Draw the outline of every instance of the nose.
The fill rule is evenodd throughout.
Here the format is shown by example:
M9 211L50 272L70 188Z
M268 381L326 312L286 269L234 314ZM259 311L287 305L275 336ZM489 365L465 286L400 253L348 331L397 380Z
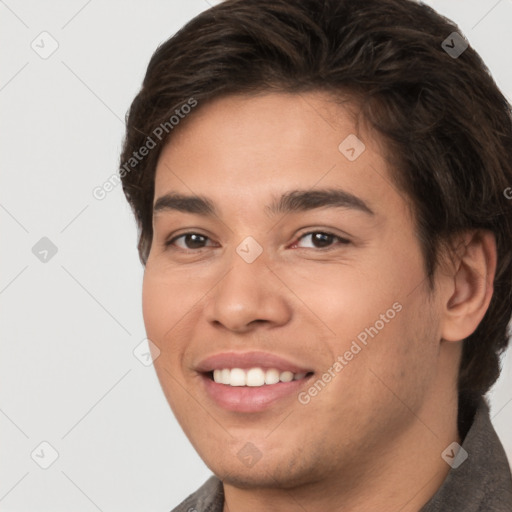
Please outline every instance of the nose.
M230 268L208 295L208 301L205 306L205 313L208 321L217 327L221 326L230 331L241 333L249 331L258 326L265 326L272 327L284 325L290 320L292 314L291 305L286 295L287 289L267 264L263 254L252 263L248 263L234 253Z

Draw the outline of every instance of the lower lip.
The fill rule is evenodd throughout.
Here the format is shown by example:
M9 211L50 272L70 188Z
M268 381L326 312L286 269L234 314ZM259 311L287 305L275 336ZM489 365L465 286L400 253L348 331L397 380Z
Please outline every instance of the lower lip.
M266 409L280 400L294 396L296 397L300 390L310 378L312 374L302 379L256 387L242 386L233 386L216 383L205 374L202 377L207 394L216 404L225 409L237 412L259 412Z

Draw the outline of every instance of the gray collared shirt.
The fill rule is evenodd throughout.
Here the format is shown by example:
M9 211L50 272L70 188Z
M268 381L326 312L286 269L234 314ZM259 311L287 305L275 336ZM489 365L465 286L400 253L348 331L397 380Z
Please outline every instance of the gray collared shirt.
M479 403L472 424L467 433L461 447L468 453L468 457L458 468L452 468L441 486L432 498L418 512L512 512L512 478L509 464L502 445L489 418L489 407L483 397ZM170 512L222 512L224 501L222 482L213 475L196 491Z

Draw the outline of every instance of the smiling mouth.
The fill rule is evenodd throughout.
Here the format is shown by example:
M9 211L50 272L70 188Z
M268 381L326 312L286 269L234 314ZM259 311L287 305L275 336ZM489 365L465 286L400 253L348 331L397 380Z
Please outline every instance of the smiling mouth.
M281 371L275 368L270 368L266 369L258 367L244 369L240 368L229 368L217 369L204 373L208 378L218 384L222 384L233 387L256 387L269 386L281 383L287 383L305 379L313 375L313 372L308 372L294 373L290 371Z
M201 376L199 388L215 406L231 413L260 413L267 410L271 414L279 410L279 407L294 407L294 399L302 389L308 386L315 373L310 365L306 365L296 361L291 357L260 351L241 352L221 352L208 356L194 365L193 369Z

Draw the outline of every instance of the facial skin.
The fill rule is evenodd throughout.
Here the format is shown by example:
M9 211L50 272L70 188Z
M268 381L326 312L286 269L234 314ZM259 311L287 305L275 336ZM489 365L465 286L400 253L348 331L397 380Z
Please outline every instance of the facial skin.
M271 93L255 97L231 96L202 105L180 126L160 156L156 172L154 202L169 192L207 197L216 207L216 217L164 209L154 215L154 236L144 275L143 312L148 337L162 351L154 364L165 395L182 428L206 464L223 482L229 512L271 510L416 511L437 491L450 468L440 454L453 441L460 442L457 430L457 375L462 339L475 330L491 299L496 250L491 235L468 233L462 236L458 260L436 275L435 292L429 289L413 218L402 193L395 187L378 142L368 131L356 131L352 116L319 92L299 95ZM208 397L196 365L205 357L222 352L262 351L275 354L315 371L301 389L304 393L347 351L360 333L377 322L397 302L402 307L357 354L305 405L294 392L257 413L226 410ZM307 191L333 188L345 190L363 200L374 213L347 207L326 207L271 215L265 207L291 190ZM337 147L350 134L356 134L367 149L352 162ZM250 235L264 251L250 264L235 249ZM262 457L249 468L237 454L249 441ZM331 233L350 242L346 244L331 236L322 247L310 233ZM191 240L183 237L167 248L165 242L190 232L207 237Z

